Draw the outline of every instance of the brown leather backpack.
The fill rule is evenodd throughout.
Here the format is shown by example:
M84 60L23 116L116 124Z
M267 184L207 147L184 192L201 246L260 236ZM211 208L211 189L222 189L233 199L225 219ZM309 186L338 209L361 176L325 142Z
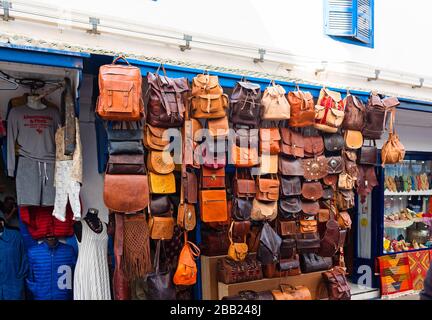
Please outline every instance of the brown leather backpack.
M396 110L397 109L393 108L390 114L390 121L389 134L388 139L383 146L381 151L382 167L386 164L395 164L400 162L404 159L405 153L405 148L400 141L398 136L394 128L395 114Z
M288 101L291 107L291 116L288 124L292 127L302 127L313 126L315 117L313 97L310 92L303 92L299 90L298 91L288 92Z
M342 124L342 128L349 130L360 131L363 129L365 122L365 115L366 109L362 101L358 98L348 93L344 100L345 106L345 114L344 119Z
M240 81L235 86L231 95L230 100L231 115L230 119L233 124L240 125L245 125L251 127L257 127L260 121L261 105L261 90L260 86L261 85L246 81Z
M185 78L169 78L166 73L164 66L160 65L165 75L162 76L158 74L158 70L155 74L149 72L147 75L147 79L149 87L148 91L147 118L147 122L152 126L165 128L178 127L182 127L184 120L184 114L186 107L186 101L189 90L188 80Z
M199 74L193 79L192 86L192 95L190 99L191 103L191 116L195 118L216 119L226 117L226 109L228 106L228 99L227 95L223 93L223 90L219 83L218 77L205 74Z
M97 103L97 113L101 118L106 120L127 121L138 121L144 116L144 105L142 99L142 89L141 85L142 81L141 73L139 68L131 65L124 57L120 56L115 59L111 64L101 66L99 72L99 95ZM121 59L125 61L128 65L117 65L116 62Z
M366 116L365 125L362 132L364 139L381 139L384 130L386 119L386 111L399 105L399 100L395 97L390 97L385 99L381 99L377 94L371 92L371 95L366 106Z

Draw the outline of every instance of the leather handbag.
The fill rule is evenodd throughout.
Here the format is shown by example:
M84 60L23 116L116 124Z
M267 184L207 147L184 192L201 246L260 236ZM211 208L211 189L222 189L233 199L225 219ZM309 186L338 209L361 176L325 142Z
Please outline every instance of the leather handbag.
M344 164L343 160L341 156L334 156L336 157L331 157L327 158L328 168L328 174L332 175L341 173L344 169Z
M124 154L120 155L110 155L107 165L107 171L106 169L107 174L125 174L144 175L146 172L145 168L144 155L135 155Z
M282 238L289 237L296 235L298 233L298 229L297 222L295 221L286 221L278 219L277 224L277 229L278 233ZM293 246L295 249L296 244L295 245L295 241ZM282 258L287 258L286 256L282 256Z
M151 213L155 216L164 216L171 215L173 210L173 205L169 197L170 196L162 195L152 195L150 201L150 209Z
M128 121L138 121L143 117L144 111L144 105L142 99L142 80L140 68L130 65L128 61L123 57L119 56L110 64L100 66L98 79L99 87L99 96L97 102L96 112L103 120ZM128 65L117 65L116 62L121 59L125 61Z
M227 203L226 190L200 190L200 208L201 220L206 223L209 222L222 222L227 220L228 218Z
M202 141L205 135L205 133L199 120L195 119L189 119L189 110L190 109L186 108L184 125L181 132L183 141L182 151L183 153L183 163L188 166L195 166L194 161L194 151L198 143Z
M315 233L318 231L317 226L317 220L300 220L300 232L303 233Z
M105 174L103 196L105 206L112 211L117 212L137 212L147 208L149 201L149 187L147 175L112 174Z
M244 234L244 242L234 242L233 239L233 230L234 222L232 222L230 228L229 232L230 246L229 245L227 256L231 259L235 261L244 261L248 254L248 246L246 242L246 234Z
M260 175L273 174L277 174L278 172L278 155L262 154L260 157L260 164L258 174Z
M176 300L176 290L174 284L172 280L173 276L171 270L160 271L160 262L161 240L158 240L156 246L156 248L153 265L155 271L146 275L144 288L145 294L147 300Z
M258 177L256 183L256 192L255 199L261 201L277 201L279 198L279 189L280 183L277 177L265 178Z
M222 300L235 301L242 301L240 300L247 301L257 301L274 300L274 298L271 292L272 291L265 291L257 292L250 290L242 290L244 291L239 291L237 295L231 296L226 296L222 298Z
M198 185L197 178L194 172L184 171L183 170L182 177L183 189L185 201L191 204L194 204L198 202Z
M298 91L290 92L288 94L288 101L291 107L291 113L289 121L289 127L302 127L313 126L315 117L314 107L314 103L312 95L310 92L303 92L299 90Z
M235 130L234 139L235 137L235 144L240 147L245 147L249 146L249 147L254 149L258 149L259 145L259 130L257 129L250 129L240 128Z
M346 278L346 274L344 269L340 267L335 267L328 271L322 273L322 276L327 288L328 295L330 300L351 300L351 295L350 286Z
M286 239L282 239L282 241L280 249L280 259L283 260L291 259L296 258L296 242L294 238L284 238Z
M345 108L345 114L344 119L342 124L342 128L349 131L352 130L356 131L360 131L363 129L365 122L365 117L366 109L362 101L356 97L348 93L344 100Z
M297 197L290 197L288 198L279 200L279 216L281 219L288 220L295 220L302 209L301 200Z
M228 96L224 94L221 85L220 87L218 76L214 76L206 74L199 74L192 80L192 95L190 99L191 104L192 118L217 119L222 118L226 116L226 109L228 106Z
M330 210L327 208L321 208L318 213L317 219L319 223L323 223L327 222L330 218Z
M279 173L283 175L290 176L304 176L305 173L303 163L301 159L291 159L283 157L279 157Z
M343 149L345 144L344 137L339 133L325 133L323 137L324 141L324 146L327 151L332 152L339 151Z
M163 174L168 174L174 171L175 167L174 160L172 156L169 152L165 151L159 151L153 150L149 152L147 159L147 166L148 170L155 173L165 175Z
M334 189L332 187L326 186L327 187L323 187L323 194L322 199L325 200L329 200L333 199L334 195Z
M256 166L260 164L260 161L258 155L258 149L256 148L244 147L240 147L233 143L231 149L231 160L235 167L240 168L247 168Z
M273 229L268 223L264 223L260 236L260 241L257 253L257 258L263 265L275 263L279 262L280 252L280 248L282 241L280 237Z
M385 121L386 115L386 108L383 103L380 97L376 94L372 92L366 105L366 111L364 125L362 129L362 133L364 138L373 140L377 139L381 139L382 134L384 130Z
M160 198L155 201L159 200L159 208L164 206L169 207L169 211L163 216L157 216L153 215L152 210L152 206L150 203L149 210L149 217L148 224L149 228L150 238L154 240L163 240L167 239L168 240L172 238L174 233L174 226L175 224L174 219L172 216L172 211L171 204L161 204L165 198ZM158 207L157 205L153 205L153 207Z
M344 117L344 103L341 97L340 93L330 90L326 88L322 88L316 105L315 106L315 122L314 127L322 131L332 133L336 133L338 129L342 124Z
M162 151L166 149L170 142L170 140L167 129L166 131L166 128L160 128L152 126L151 125L147 123L145 127L144 141L144 145L145 145L147 149L157 150Z
M228 117L226 116L221 118L215 119L208 119L207 123L208 127L208 131L211 137L227 137L229 133L229 126Z
M348 210L354 207L355 205L355 195L353 191L351 190L338 190L337 195L337 205L339 210Z
M171 78L167 76L164 66L161 64L160 69L161 67L164 74L163 76L158 75L159 67L155 74L148 72L147 75L147 80L149 87L147 101L147 123L153 126L161 128L166 128L181 127L184 122L184 115L186 108L186 101L189 90L188 80L185 78Z
M129 284L129 282L122 268L122 261L124 245L123 246L124 238L124 228L123 215L119 214L115 214L115 226L114 247L115 267L113 275L113 290L114 300L129 300L131 295Z
M272 293L274 297L274 300L312 300L311 294L309 289L305 286L292 286L288 284L280 284L280 290L272 290Z
M249 221L238 221L232 220L232 222L231 222L233 226L232 231L232 238L233 242L238 243L243 242L247 242L246 240L249 233L250 232L252 223Z
M355 179L347 173L341 173L339 176L338 184L338 188L344 190L352 190L355 186Z
M280 151L283 155L289 156L293 156L299 158L304 158L304 149L305 145L304 143L304 139L301 133L295 131L289 128L283 128L280 129L281 136Z
M363 136L361 132L362 131L346 130L345 129L344 141L345 139L345 144L347 148L356 150L361 148L363 144Z
M256 192L256 186L255 182L250 174L249 170L246 169L248 174L245 172L238 169L236 169L234 178L233 183L233 195L239 198L252 198L255 196Z
M305 199L310 200L316 201L320 199L323 195L323 188L320 182L316 181L312 182L309 182L305 181L302 186L302 195Z
M322 137L320 136L306 136L302 139L304 139L304 156L307 157L314 157L321 156L324 152L324 142Z
M281 189L280 187L281 195L286 197L293 196L301 195L302 191L302 185L301 180L299 176L280 176L280 181Z
M217 277L218 281L227 284L239 283L244 282L259 280L263 278L262 268L261 264L258 260L249 256L243 261L234 261L228 258L222 258L217 261Z
M143 133L141 129L134 129L130 128L126 129L117 129L107 128L108 147L108 151L110 155L128 154L144 154L144 150L142 144Z
M235 86L231 95L230 100L230 113L231 111L230 119L233 124L238 125L243 125L251 127L257 127L260 121L261 105L261 90L260 86L261 85L246 81L239 81Z
M328 210L330 210L330 217L326 224L325 231L320 243L320 248L318 254L323 257L333 257L339 249L339 225L335 219L334 212L336 209L333 204Z
M284 278L301 274L298 256L296 258L286 259L282 259L277 263L268 264L263 266L263 273L265 278Z
M149 172L149 178L150 192L153 194L172 194L176 192L175 177L173 173L165 174L158 174L153 172Z
M262 106L261 117L264 120L286 120L290 118L290 106L288 101L285 96L286 92L282 86L276 84L272 81L271 85L267 87L264 91L261 102Z
M250 229L247 235L247 241L250 254L251 253L256 253L258 249L259 243L259 238L261 230L261 225L251 224Z
M280 150L280 142L281 138L279 130L279 128L260 128L259 130L260 146L260 151L261 155L275 155L279 154Z
M388 140L384 144L381 151L381 155L382 165L389 164L395 164L400 162L404 159L405 155L405 148L401 142L400 143L399 137L396 132L394 128L395 114L396 110L394 107L390 113L390 121Z
M343 229L350 229L352 224L352 221L350 216L348 212L344 211L342 211L338 213L338 217L337 220L340 228Z
M231 215L234 220L241 221L248 221L251 219L252 203L252 199L250 199L234 198L232 204L232 211Z
M303 253L301 254L300 255L300 261L301 269L302 273L308 273L321 271L325 271L331 269L333 265L332 258L328 257L324 257L320 256L315 253Z
M334 191L336 189L338 182L339 175L328 175L323 178L323 183L327 186L331 187Z
M225 169L224 167L215 169L214 168L210 168L203 166L201 170L201 188L205 189L216 188L225 188Z
M198 272L197 267L195 260L199 257L200 253L200 249L193 243L187 240L187 234L185 231L185 237L184 244L179 256L177 268L175 273L173 277L173 283L176 285L183 285L188 286L196 284L197 276Z
M230 244L228 236L228 227L223 227L219 229L207 228L201 228L201 239L200 248L203 255L209 256L213 256L226 255Z
M315 233L299 233L295 235L297 251L301 253L317 253L320 247L320 241L319 234Z
M302 212L307 215L312 216L314 216L318 214L320 208L319 203L318 201L302 201L301 204Z
M350 176L351 179L353 180L357 180L359 176L359 171L357 163L355 161L347 160L347 158L344 159L345 167L345 171L344 173ZM353 182L353 188L354 186L354 181ZM341 176L343 174L342 172Z
M278 211L277 210L277 201L269 202L263 202L256 199L253 200L251 214L251 219L255 221L263 221L265 220L270 221L274 220L277 216Z
M177 213L177 225L178 225L183 229L187 231L190 231L194 229L196 225L196 218L195 205L188 203L185 202L184 191L185 189L183 185L181 186L180 195L180 202L178 206ZM184 183L182 180L182 184Z
M324 156L320 156L316 158L306 159L303 160L304 176L304 178L308 180L318 180L323 178L328 175L328 165L327 160Z

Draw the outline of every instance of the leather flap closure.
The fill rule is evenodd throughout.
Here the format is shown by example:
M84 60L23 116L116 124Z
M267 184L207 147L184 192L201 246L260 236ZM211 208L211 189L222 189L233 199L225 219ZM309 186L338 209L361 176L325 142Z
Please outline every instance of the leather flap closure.
M110 155L108 163L113 164L122 164L137 165L142 165L145 163L144 156L142 155L131 155L124 154L120 155Z
M240 194L252 194L256 193L256 187L255 182L254 180L242 179L237 179L237 189Z
M208 205L212 203L213 202L226 202L226 190L203 190L205 191L201 191L201 200Z
M206 91L208 91L215 88L219 85L219 81L218 76L211 75L205 74L198 74L198 75L194 77L193 81L194 85L199 87L205 90Z
M125 92L125 94L129 94L133 87L133 82L131 81L115 80L104 80L104 88L109 91L112 91Z
M398 106L400 103L397 97L389 97L382 100L383 105L387 108L392 108Z
M301 180L299 176L292 176L294 177L286 176L281 176L281 191L283 195L287 196L300 195L301 193Z
M302 207L300 199L297 197L291 197L293 198L281 199L279 202L280 209L286 212L291 213L299 213L302 209Z
M321 183L319 182L304 182L302 188L302 196L305 198L309 200L318 200L322 197L323 193L323 189Z
M261 192L266 193L278 193L279 191L279 181L275 179L258 179L258 187Z
M339 110L335 108L331 108L331 111L333 115L337 118L341 118L344 117L344 112L343 110Z
M261 88L260 85L255 83L243 81L239 81L238 84L243 88L247 90L251 90L255 92L255 93L260 91Z
M286 93L285 89L281 86L279 85L274 85L266 88L266 92L271 96L276 98L276 97L285 95Z
M329 157L328 160L328 173L330 174L334 174L341 173L343 170L343 162L342 157L338 156L339 157Z
M215 178L218 177L225 177L225 167L219 168L211 168L204 166L202 168L202 176L205 177Z
M345 143L344 138L342 135L338 134L325 134L324 137L324 143L326 150L331 151L335 151L342 150L344 146Z
M382 101L380 97L377 95L371 95L370 102L372 106L384 107L382 106L384 106Z
M301 227L310 228L316 228L317 226L317 221L315 220L300 220L300 225Z
M326 94L332 98L336 103L339 103L342 99L341 94L338 92L330 90L326 88L322 89L324 90Z
M305 172L303 167L302 165L302 161L298 159L290 159L283 157L279 157L279 171L282 175L295 176L303 176Z
M302 210L305 214L311 215L315 215L319 212L320 208L319 203L316 201L303 201L301 202Z

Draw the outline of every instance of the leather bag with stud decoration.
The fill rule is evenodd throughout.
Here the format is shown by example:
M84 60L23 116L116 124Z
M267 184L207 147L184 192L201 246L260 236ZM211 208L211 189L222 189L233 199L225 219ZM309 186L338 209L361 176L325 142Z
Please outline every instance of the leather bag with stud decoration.
M327 160L324 156L320 156L316 158L306 159L303 160L304 176L304 178L308 180L318 180L323 178L328 175L328 164Z

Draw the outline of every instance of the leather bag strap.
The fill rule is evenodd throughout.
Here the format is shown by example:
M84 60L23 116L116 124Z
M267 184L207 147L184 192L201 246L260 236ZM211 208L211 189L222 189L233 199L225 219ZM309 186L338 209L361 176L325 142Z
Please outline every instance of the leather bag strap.
M119 56L115 58L114 59L112 63L112 64L116 64L119 60L121 60L125 61L129 66L130 64L127 59L123 56Z

